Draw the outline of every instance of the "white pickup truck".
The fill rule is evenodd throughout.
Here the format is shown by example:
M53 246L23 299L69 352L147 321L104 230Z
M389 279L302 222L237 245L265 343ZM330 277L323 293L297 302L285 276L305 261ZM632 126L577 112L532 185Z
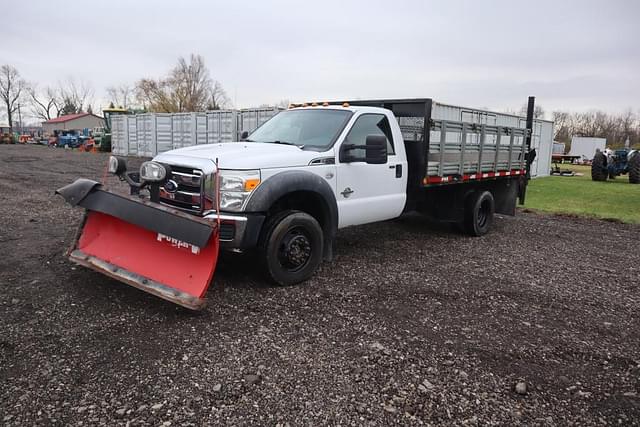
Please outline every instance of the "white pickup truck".
M470 235L479 236L487 233L495 212L514 215L517 196L524 197L528 168L535 154L530 145L533 101L530 97L527 128L509 127L452 120L433 120L432 113L439 105L430 99L358 101L293 105L272 118L239 142L196 146L164 152L143 165L139 173L128 173L121 159L111 158L111 171L129 181L135 194L139 192L140 183L148 183L151 203L217 223L220 249L234 251L257 250L269 278L277 284L288 285L304 281L312 275L323 260L332 260L337 230L345 227L393 219L408 211L418 211L435 219L457 223ZM176 230L178 225L160 230L150 225L152 231L171 236L166 230ZM172 235L179 243L188 239Z

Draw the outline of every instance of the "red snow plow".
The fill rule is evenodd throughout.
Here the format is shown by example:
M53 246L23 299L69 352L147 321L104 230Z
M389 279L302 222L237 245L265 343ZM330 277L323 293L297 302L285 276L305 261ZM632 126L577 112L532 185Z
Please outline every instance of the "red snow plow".
M133 189L148 187L152 201L140 199L137 195L123 196L104 190L100 183L85 179L79 179L72 183L55 191L72 205L85 208L85 215L67 255L72 261L164 299L193 310L203 309L206 302L204 297L212 280L218 257L219 245L217 222L198 217L161 205L153 200L159 189L159 182L129 182ZM119 165L109 165L111 169L115 172Z

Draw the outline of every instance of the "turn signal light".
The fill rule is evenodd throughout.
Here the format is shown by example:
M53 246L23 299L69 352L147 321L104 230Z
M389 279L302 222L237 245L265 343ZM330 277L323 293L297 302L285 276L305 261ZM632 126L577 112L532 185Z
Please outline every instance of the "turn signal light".
M260 179L255 178L253 179L249 179L244 182L244 190L247 191L251 191L256 188L259 184L260 183Z

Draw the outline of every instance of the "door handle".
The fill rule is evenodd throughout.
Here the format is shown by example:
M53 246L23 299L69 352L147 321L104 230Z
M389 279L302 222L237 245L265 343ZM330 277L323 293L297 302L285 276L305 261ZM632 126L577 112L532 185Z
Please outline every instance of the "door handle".
M347 187L340 193L342 194L344 198L348 198L354 191L349 187Z
M390 164L389 169L395 169L396 173L395 175L397 179L402 177L402 166L401 164L397 164L395 165L391 165Z

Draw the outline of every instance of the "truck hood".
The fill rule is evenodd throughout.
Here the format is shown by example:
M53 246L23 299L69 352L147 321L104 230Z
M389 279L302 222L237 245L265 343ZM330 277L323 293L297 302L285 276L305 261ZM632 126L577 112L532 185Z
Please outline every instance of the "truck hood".
M214 162L218 159L220 169L258 169L306 166L313 159L321 156L319 152L303 150L295 146L271 143L230 142L228 143L210 144L194 146L168 151L155 157L154 160L171 164L178 164L197 167L207 160Z

